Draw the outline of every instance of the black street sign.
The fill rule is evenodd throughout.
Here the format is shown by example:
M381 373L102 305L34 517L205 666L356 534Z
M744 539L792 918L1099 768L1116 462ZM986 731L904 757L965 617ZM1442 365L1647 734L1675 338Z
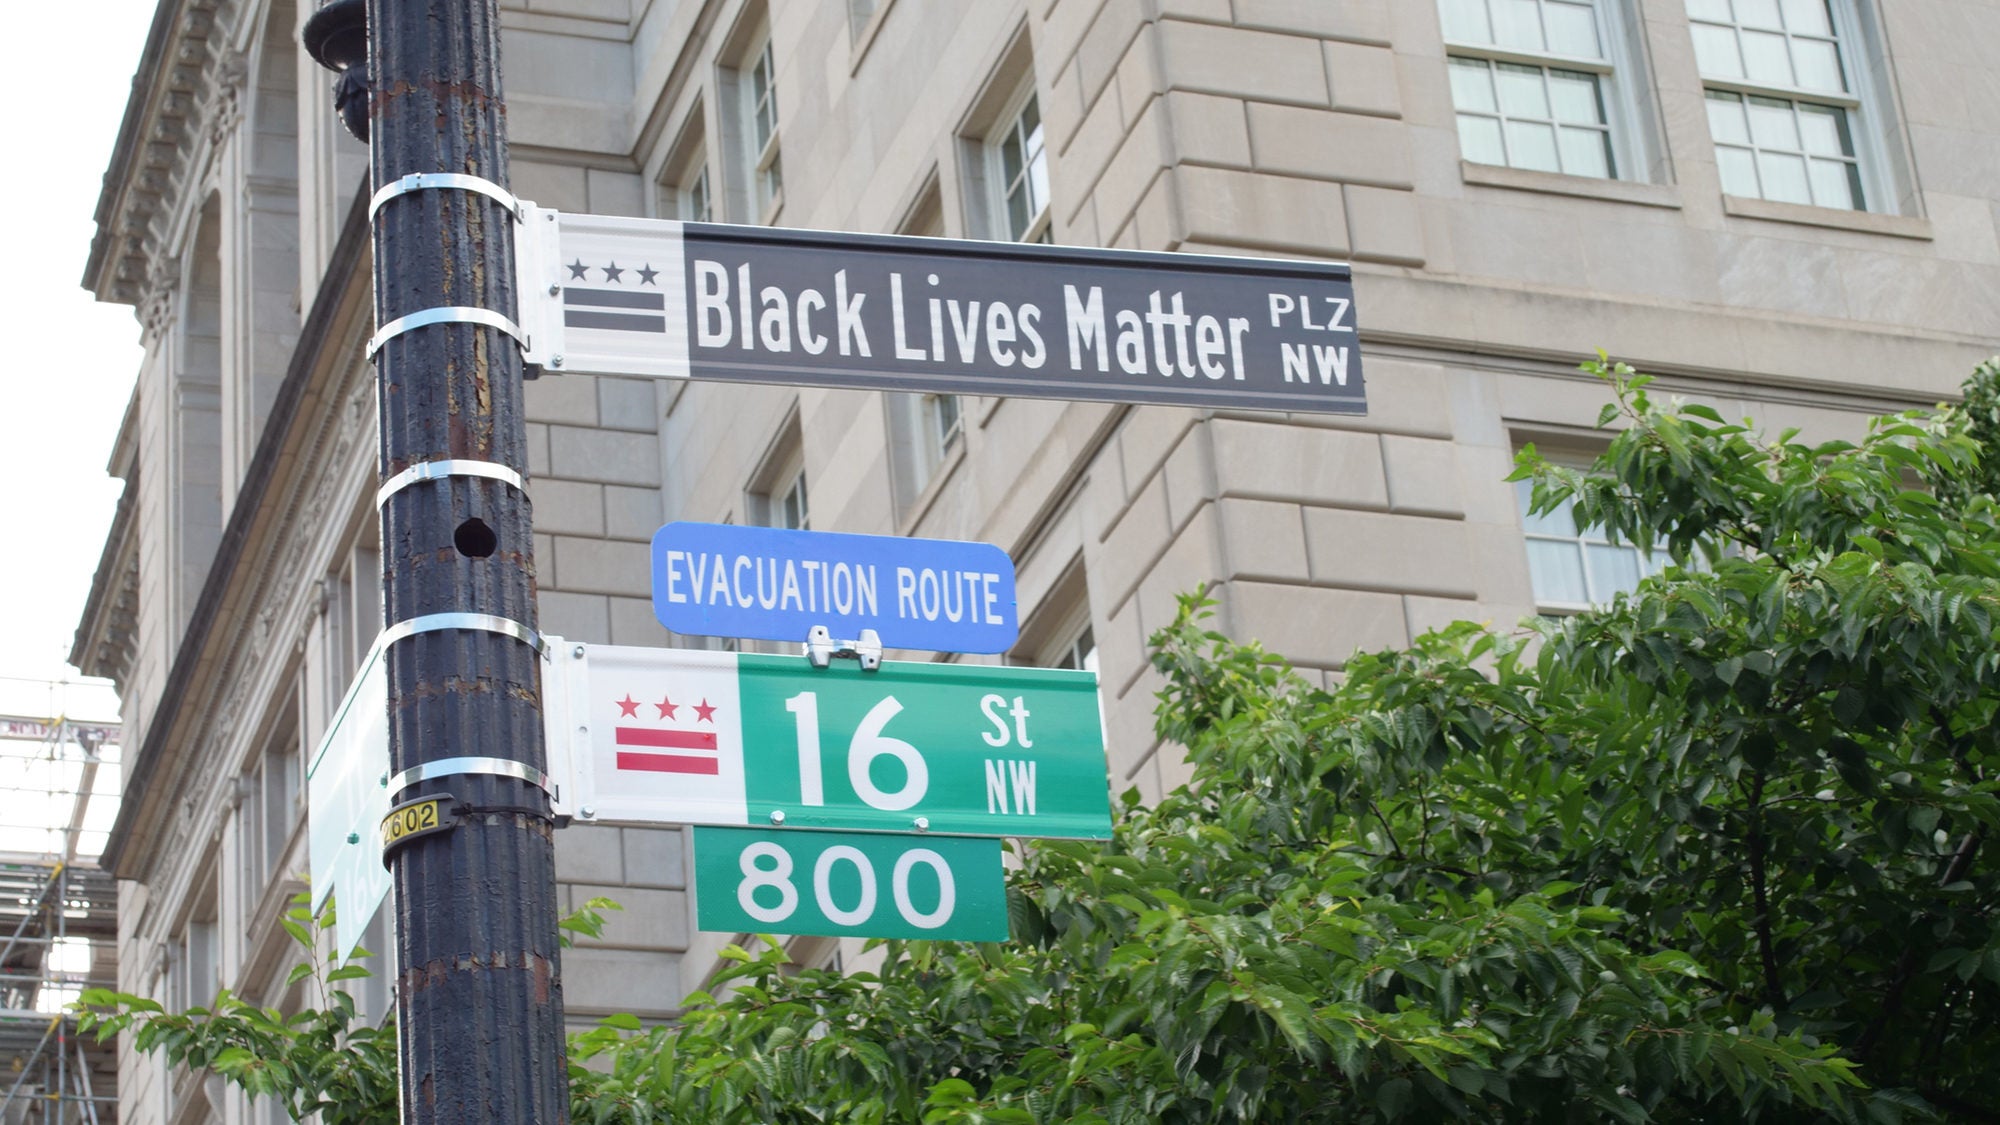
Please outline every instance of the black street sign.
M528 359L552 372L644 375L779 384L1354 414L1366 411L1351 271L1345 264L840 233L569 214L529 207L519 246Z

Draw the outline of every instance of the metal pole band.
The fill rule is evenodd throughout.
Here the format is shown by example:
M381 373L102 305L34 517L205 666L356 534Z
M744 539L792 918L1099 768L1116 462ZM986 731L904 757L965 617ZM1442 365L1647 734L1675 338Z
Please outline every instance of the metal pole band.
M378 509L394 494L411 485L424 481L444 479L455 476L487 478L500 481L525 494L527 487L522 476L510 467L496 462L468 459L447 459L413 464L383 483L376 494L376 502Z
M451 323L473 323L495 328L512 337L525 349L529 346L525 335L516 323L502 314L488 309L463 306L440 306L422 310L400 317L381 327L368 342L366 354L371 361L376 353L389 339L415 329L431 325Z
M424 190L453 189L482 194L503 204L518 222L524 217L521 201L513 194L493 181L469 174L439 172L409 174L380 188L371 198L369 216L371 221L388 201L402 195Z
M392 795L419 782L445 776L468 775L506 776L529 782L554 796L556 787L547 774L517 760L479 756L461 756L433 760L394 774L388 780L388 790Z
M484 631L512 637L528 645L539 654L544 653L544 641L536 631L514 620L486 614L449 612L414 617L390 625L377 637L376 646L383 651L398 641L420 633L454 630Z

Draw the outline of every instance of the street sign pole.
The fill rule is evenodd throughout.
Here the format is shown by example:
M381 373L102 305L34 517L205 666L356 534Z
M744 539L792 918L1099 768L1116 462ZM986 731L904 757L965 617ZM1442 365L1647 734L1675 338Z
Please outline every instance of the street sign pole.
M523 490L526 446L513 241L520 210L510 194L499 67L500 21L495 0L369 0L331 0L304 27L305 45L322 64L344 72L335 101L349 127L371 134L373 250L382 485L380 501L392 802L431 816L407 834L389 833L398 927L397 1019L404 1123L564 1122L568 1115L550 803L540 711L530 506ZM361 40L366 42L366 88L358 83ZM450 794L449 808L421 803Z

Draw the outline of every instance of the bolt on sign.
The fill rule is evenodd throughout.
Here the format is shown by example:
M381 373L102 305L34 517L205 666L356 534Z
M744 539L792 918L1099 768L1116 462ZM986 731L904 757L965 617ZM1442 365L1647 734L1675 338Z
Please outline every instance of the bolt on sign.
M632 374L728 381L1351 414L1366 412L1351 270L1345 264L822 232L563 213L528 205L517 244L528 361L554 372Z

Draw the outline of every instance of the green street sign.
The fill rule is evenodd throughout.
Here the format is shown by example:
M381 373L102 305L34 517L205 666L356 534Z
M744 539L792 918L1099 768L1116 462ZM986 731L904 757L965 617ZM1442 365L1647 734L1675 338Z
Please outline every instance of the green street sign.
M806 658L607 646L559 646L550 680L564 684L552 706L550 729L574 731L574 807L583 820L984 836L1107 839L1111 833L1109 782L1094 672L928 662L885 662L874 672L844 660L816 669Z
M693 832L698 929L706 931L982 941L1003 941L1009 936L1000 841L995 838L898 836L817 831L699 827Z

